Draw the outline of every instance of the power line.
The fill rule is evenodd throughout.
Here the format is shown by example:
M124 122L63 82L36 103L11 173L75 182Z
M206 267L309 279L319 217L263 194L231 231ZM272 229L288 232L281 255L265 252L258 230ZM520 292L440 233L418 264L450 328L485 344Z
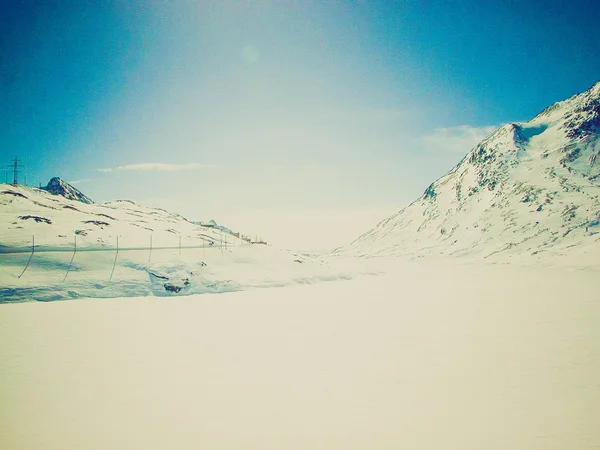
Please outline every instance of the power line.
M18 182L18 175L21 170L22 166L22 165L16 156L11 162L10 167L12 168L13 172L13 185L17 186Z

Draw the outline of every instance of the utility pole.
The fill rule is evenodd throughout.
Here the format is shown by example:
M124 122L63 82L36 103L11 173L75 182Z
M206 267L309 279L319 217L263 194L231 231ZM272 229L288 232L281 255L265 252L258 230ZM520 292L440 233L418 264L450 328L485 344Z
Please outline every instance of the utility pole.
M12 161L11 159L11 164L13 171L13 184L15 187L18 183L18 174L22 166L17 158L15 157Z

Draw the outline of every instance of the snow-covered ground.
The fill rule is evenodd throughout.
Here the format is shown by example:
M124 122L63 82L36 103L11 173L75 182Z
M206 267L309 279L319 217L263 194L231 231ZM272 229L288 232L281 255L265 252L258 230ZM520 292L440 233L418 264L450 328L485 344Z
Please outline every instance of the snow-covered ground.
M388 274L312 285L207 295L73 300L0 305L0 448L13 450L114 449L329 449L545 449L591 449L600 446L600 309L597 271L548 268L418 262L387 262Z
M359 273L379 273L378 269L368 270L365 265L350 260L335 263L262 245L248 245L221 248L217 247L182 249L180 255L178 249L150 250L103 251L53 252L36 252L30 260L31 253L0 254L0 303L31 301L48 301L87 297L100 298L153 295L160 296L176 296L200 293L212 293L236 291L264 287L278 287L340 279L348 279Z
M178 215L159 209L147 208L128 201L118 201L101 204L88 204L33 188L0 184L0 302L45 301L90 297L97 298L152 295L182 295L236 291L254 288L313 283L326 280L345 279L367 271L338 264L333 265L316 257L260 244L251 244L235 235L193 223ZM35 238L35 252L31 253Z
M246 241L168 212L121 200L100 205L77 201L81 193L59 183L70 198L20 186L0 185L0 302L0 342L0 449L20 450L87 449L357 449L591 449L600 447L600 304L598 300L600 195L600 88L599 84L585 93L550 107L530 122L504 126L472 150L456 168L430 186L421 198L344 248L322 256L296 253ZM37 239L33 255L27 249L33 235Z
M203 227L192 222L181 216L162 209L145 207L128 200L120 200L99 204L89 204L59 195L54 195L43 190L19 185L0 184L0 249L30 247L34 235L36 248L47 248L73 249L76 240L79 248L112 249L116 248L118 238L120 248L178 247L180 243L184 246L208 246L212 241L216 246L225 243L230 245L241 244L243 240L214 228ZM65 182L67 188L74 189Z

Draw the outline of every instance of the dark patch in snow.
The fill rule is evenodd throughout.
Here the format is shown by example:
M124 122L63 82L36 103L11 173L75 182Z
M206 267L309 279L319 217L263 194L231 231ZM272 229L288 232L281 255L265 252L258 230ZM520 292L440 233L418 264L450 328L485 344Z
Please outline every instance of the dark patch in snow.
M24 220L33 219L35 222L40 223L52 224L52 221L49 219L43 217L27 215L25 216L20 216L19 219Z
M135 223L131 223L131 225L144 229L150 231L154 231L153 229L139 225Z
M150 271L148 271L149 274L157 278L165 280L169 280L169 278L168 277L156 274Z
M187 278L183 280L183 286L176 285L172 283L166 283L163 285L166 291L174 293L178 293L191 284L189 280Z
M428 198L435 199L437 195L437 194L434 188L434 183L432 183L425 191L423 195L424 200L425 199L430 199Z
M12 195L16 197L21 197L27 199L28 197L18 192L7 190L8 191L3 191L3 195L4 194Z
M93 215L95 215L108 218L112 220L118 220L113 217L106 214L100 213L96 213Z
M55 210L59 209L36 201L33 201L34 204L39 206Z
M182 287L174 285L169 283L165 283L164 286L165 290L169 292L179 293L182 289Z
M581 148L574 148L566 153L565 157L563 157L560 161L560 162L563 166L567 163L573 162L581 156L582 152Z
M106 222L93 220L90 220L82 222L88 224L93 224L99 226L110 226L110 224Z

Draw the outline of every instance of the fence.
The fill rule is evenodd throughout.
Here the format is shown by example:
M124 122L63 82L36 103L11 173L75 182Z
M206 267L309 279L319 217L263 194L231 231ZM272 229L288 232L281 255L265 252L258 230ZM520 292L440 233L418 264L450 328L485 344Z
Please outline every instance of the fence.
M222 259L224 256L224 251L235 245L235 240L228 242L227 237L222 235L219 240L202 238L202 245L182 245L182 237L178 235L178 241L176 245L170 246L154 246L152 235L149 237L149 246L127 246L123 247L117 235L116 239L115 246L78 246L77 241L77 234L71 246L49 245L37 244L34 235L30 247L16 247L0 246L0 255L5 254L7 255L14 254L30 253L27 261L21 272L16 278L20 279L25 275L35 255L46 253L72 253L62 281L65 283L76 261L76 255L86 252L114 252L114 258L108 279L112 281L119 255L124 252L133 251L148 252L148 264L152 261L153 252L170 250L177 251L180 256L184 250L197 250L202 249L202 258L206 257L207 248L212 251L219 250ZM238 245L250 245L243 241Z

